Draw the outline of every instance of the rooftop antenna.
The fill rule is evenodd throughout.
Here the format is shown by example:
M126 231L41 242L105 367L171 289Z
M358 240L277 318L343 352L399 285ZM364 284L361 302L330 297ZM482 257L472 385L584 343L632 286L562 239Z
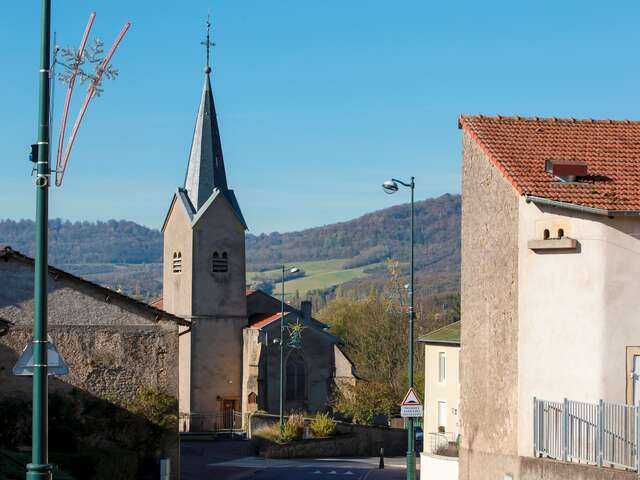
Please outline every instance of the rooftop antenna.
M118 76L118 71L109 64L115 52L131 25L130 21L126 22L108 52L104 55L104 43L98 37L87 45L89 34L96 16L96 12L92 12L90 16L77 51L74 47L63 48L60 53L65 62L57 61L66 69L57 77L68 85L62 116L57 151L55 185L61 187L69 157L81 123L91 100L95 96L100 96L103 91L102 83L103 77L113 80ZM88 82L89 86L85 97L73 126L66 148L64 143L70 104L75 84L78 76L81 84ZM82 68L88 62L94 71L90 73Z
M208 15L206 24L207 26L207 32L206 41L199 42L206 47L206 62L205 73L211 73L210 60L210 47L215 46L215 43L210 41L210 30L211 28L210 15Z

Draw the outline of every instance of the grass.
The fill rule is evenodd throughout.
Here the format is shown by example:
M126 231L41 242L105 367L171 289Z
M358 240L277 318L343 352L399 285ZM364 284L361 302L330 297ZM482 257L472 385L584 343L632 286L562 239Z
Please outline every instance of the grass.
M292 294L297 291L303 296L308 290L324 289L342 284L357 278L361 278L370 275L364 271L371 268L376 265L370 265L348 269L343 269L343 267L348 260L342 259L334 260L306 262L301 262L295 263L295 266L304 270L306 275L303 277L287 281L285 286L286 288L285 294ZM261 274L274 275L279 274L279 270L269 270ZM274 285L274 292L280 292L281 286L280 282ZM252 279L256 274L256 272L247 272L247 278Z

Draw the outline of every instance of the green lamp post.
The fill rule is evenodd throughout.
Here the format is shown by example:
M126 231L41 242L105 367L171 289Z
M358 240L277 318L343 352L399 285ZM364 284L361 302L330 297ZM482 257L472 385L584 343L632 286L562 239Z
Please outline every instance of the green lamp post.
M279 343L280 351L280 374L279 397L279 425L280 433L282 434L284 430L284 354L284 328L285 300L285 274L286 266L282 265L281 296L281 306L280 339ZM300 269L294 267L290 268L289 273L297 273Z
M27 465L26 480L51 479L51 467L48 463L48 409L47 330L47 277L48 255L48 192L50 176L49 151L50 85L50 44L51 0L42 0L41 43L39 78L39 101L37 155L35 173L36 199L34 305L33 346L34 355L33 376L32 448L32 462Z
M395 179L385 181L382 186L385 193L391 194L396 193L399 189L399 184L411 189L411 212L410 241L411 247L410 252L410 279L408 295L409 299L408 340L408 379L409 387L414 388L413 368L414 322L415 315L414 310L414 207L414 203L415 177L412 176L410 182L408 183ZM407 472L406 478L409 480L415 480L415 446L414 419L410 416L407 421L408 425L408 447L406 456Z

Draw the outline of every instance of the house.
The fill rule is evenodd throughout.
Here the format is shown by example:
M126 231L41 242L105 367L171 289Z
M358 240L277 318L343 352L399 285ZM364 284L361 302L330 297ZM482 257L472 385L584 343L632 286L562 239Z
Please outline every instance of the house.
M463 147L461 304L462 318L460 363L461 375L461 426L460 479L617 479L636 477L625 470L638 470L638 372L640 344L638 279L640 275L640 122L510 117L463 116L459 118Z
M264 293L246 293L245 233L248 228L235 192L228 183L210 77L211 69L207 64L184 182L173 194L162 228L164 241L162 310L190 321L189 327L181 327L179 362L181 427L189 430L214 428L230 423L234 412L249 412L260 408L274 414L279 411L280 359L280 339L281 301ZM327 326L311 318L311 304L303 303L301 310L286 305L284 351L285 409L315 411L327 408L336 388L342 384L355 381L353 366L340 349L341 340L327 332ZM299 342L292 342L289 333L293 324L299 327Z
M68 376L50 376L48 384L50 394L68 395L74 401L68 406L67 416L78 402L96 410L98 406L106 411L119 412L119 418L139 422L139 416L121 407L128 403L135 402L138 394L145 390L161 393L178 400L178 329L189 327L189 322L135 299L83 279L57 268L48 267L48 332L69 370ZM34 259L6 246L0 248L0 327L0 399L30 401L32 393L32 377L13 375L13 368L25 347L32 339L33 319ZM171 458L172 478L179 478L177 425L173 433L160 440L160 452L134 452ZM103 447L111 444L112 438L104 438L102 430L91 431L91 441ZM51 420L52 427L61 428L60 419Z
M435 330L420 337L417 341L425 345L425 381L423 430L424 437L420 471L422 480L454 480L458 478L458 462L453 445L458 439L459 431L459 407L460 389L459 366L460 338L460 320Z
M424 411L424 429L425 435L432 433L446 434L448 439L455 440L459 432L458 412L459 408L459 362L460 340L460 320L421 336L417 341L425 345L425 378Z

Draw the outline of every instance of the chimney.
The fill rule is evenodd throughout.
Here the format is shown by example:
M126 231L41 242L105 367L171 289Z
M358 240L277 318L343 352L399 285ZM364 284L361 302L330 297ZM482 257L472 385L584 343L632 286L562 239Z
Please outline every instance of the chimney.
M312 320L311 319L312 311L312 305L311 301L306 300L301 302L301 306L300 308L302 315L303 320L308 321Z

